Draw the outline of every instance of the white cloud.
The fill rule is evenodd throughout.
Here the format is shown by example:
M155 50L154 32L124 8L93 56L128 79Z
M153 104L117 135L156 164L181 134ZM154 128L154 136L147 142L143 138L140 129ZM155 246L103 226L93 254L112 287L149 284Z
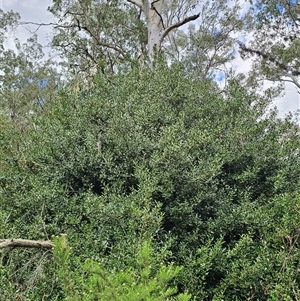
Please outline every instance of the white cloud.
M281 117L283 117L290 112L294 112L300 109L299 104L300 97L294 84L290 83L286 83L285 86L285 92L284 96L279 98L274 101L274 106L276 106L279 111Z

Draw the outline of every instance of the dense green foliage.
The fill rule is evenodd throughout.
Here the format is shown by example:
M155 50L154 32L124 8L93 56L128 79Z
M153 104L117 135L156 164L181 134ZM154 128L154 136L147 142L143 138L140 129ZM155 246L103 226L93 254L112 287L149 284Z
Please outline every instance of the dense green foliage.
M183 293L177 293L177 288L171 284L172 279L179 273L180 267L174 267L173 264L166 266L162 263L156 262L158 256L154 256L150 243L148 242L141 246L135 257L136 261L133 266L125 268L127 270L113 271L107 271L101 266L101 262L97 262L88 260L83 264L82 269L85 273L80 273L70 270L68 262L70 260L71 250L67 244L65 236L55 239L56 247L54 250L54 254L58 267L58 274L63 284L66 295L66 300L74 301L79 300L83 300L87 301L91 300L114 301L141 300L150 301L155 300L186 301L190 300L190 295Z
M106 300L109 292L101 291L94 281L104 281L101 273L105 273L114 290L119 290L120 278L126 277L130 283L138 265L138 252L147 241L152 243L151 260L156 264L162 261L165 271L171 272L167 278L170 287L160 289L160 280L154 277L160 268L154 270L141 290L148 294L146 300L163 300L156 293L161 294L172 287L179 293L188 292L198 300L295 300L299 297L299 224L300 220L299 177L299 129L290 119L278 120L275 112L267 113L266 109L271 100L266 96L260 96L242 87L233 78L222 92L211 81L199 81L188 75L180 64L171 66L161 61L152 69L133 67L131 71L108 78L100 73L95 77L93 88L74 95L67 91L60 91L55 100L46 104L41 114L31 116L31 121L24 132L17 131L4 117L1 126L0 230L2 237L25 237L29 239L51 239L52 235L66 234L73 253L63 263L59 261L63 251L53 259L51 252L14 249L1 252L0 273L0 294L7 300L55 300L71 300L65 281L75 280L77 293L91 289L91 295L82 300ZM84 262L90 262L89 270L96 271L95 277L84 274L86 269ZM147 291L154 282L158 289L155 294ZM73 276L66 280L64 273L67 269ZM173 263L183 269L173 268Z

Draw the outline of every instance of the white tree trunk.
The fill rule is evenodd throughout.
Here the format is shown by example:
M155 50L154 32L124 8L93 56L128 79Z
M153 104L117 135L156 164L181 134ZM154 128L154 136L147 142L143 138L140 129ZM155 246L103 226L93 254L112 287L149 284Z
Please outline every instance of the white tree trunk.
M158 2L153 3L149 9L149 13L147 22L148 32L148 54L151 61L153 61L155 48L158 52L159 52L161 45L161 37L163 28L162 27L161 13L163 4L163 0L159 0Z
M126 0L129 2L139 7L143 12L145 16L147 25L148 33L148 55L152 63L154 59L155 49L159 52L163 41L170 31L196 19L201 15L199 14L193 15L184 19L178 23L172 24L165 28L163 26L162 14L162 10L164 2L164 0L154 0L151 2L147 2L150 0Z

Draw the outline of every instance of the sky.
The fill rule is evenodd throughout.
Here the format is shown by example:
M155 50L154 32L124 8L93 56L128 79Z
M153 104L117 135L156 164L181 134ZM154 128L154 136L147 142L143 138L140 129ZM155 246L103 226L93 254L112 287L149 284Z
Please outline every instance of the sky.
M298 94L294 84L288 82L288 83L285 84L285 94L284 96L277 99L274 103L274 104L277 108L281 117L284 117L284 115L290 112L294 112L300 109L299 104L300 99L300 95Z
M47 7L51 5L52 0L0 0L0 8L6 11L11 10L19 12L22 18L22 21L28 21L40 23L48 23L53 21L52 15L47 11ZM300 109L300 96L297 91L294 85L288 82L285 87L285 91L284 96L279 98L274 101L274 105L278 108L280 116L282 117L290 111L293 112ZM43 45L47 45L49 41L49 35L51 31L50 27L45 26L38 29L38 41ZM252 63L242 60L241 58L237 58L233 63L233 67L239 72L249 72ZM24 41L32 34L24 27L17 32L19 38ZM36 27L25 26L31 30L34 30Z
M52 0L0 0L0 7L5 11L12 10L21 14L22 21L28 21L40 23L48 23L54 20L53 19L52 15L47 11L47 7L51 5ZM47 37L51 31L49 27L44 26L40 28L38 32L37 31L39 42L45 46L49 40ZM18 36L23 42L32 35L28 30L35 30L36 27L30 26L23 26L18 31Z

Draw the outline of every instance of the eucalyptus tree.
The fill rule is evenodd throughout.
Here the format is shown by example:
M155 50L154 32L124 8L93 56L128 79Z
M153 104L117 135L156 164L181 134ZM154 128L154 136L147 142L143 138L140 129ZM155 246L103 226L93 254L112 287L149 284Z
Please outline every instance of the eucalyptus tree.
M155 55L155 51L159 52L165 39L169 33L171 31L198 18L199 14L191 14L192 10L196 7L198 1L192 0L180 0L176 3L168 1L158 0L160 1L132 0L124 1L120 0L110 1L88 0L75 0L71 1L54 1L54 4L49 9L58 20L53 45L57 46L71 55L74 61L72 65L81 69L98 65L99 61L104 60L112 71L116 60L126 61L139 56L143 56L149 58L152 62Z
M37 35L33 35L27 39L25 43L21 42L18 38L15 31L20 21L20 15L14 11L6 12L0 10L0 59L1 63L0 68L0 95L1 113L6 116L10 116L11 120L17 124L23 126L30 115L42 108L44 103L52 98L55 92L55 88L59 80L59 75L51 60L46 58L42 47L37 41Z
M177 29L171 32L168 41L170 41L165 47L169 56L174 60L183 62L189 72L193 72L198 78L216 78L217 74L224 76L229 73L231 67L230 63L236 58L236 42L239 37L243 37L252 29L253 23L253 13L249 10L245 10L243 3L238 0L230 1L224 0L222 1L209 1L198 4L201 8L199 17L196 22L190 24L186 30Z
M249 14L241 14L241 7L238 0L231 1L169 0L148 1L144 0L116 0L112 1L96 0L55 0L52 6L47 9L55 16L53 46L60 51L62 57L67 58L72 70L76 73L83 73L87 75L93 75L96 69L100 68L104 73L116 71L131 65L132 61L139 59L143 63L147 62L153 63L156 54L162 52L170 60L184 60L188 70L203 70L201 76L207 76L212 68L217 68L231 60L234 56L234 34L246 28L249 23ZM185 26L193 24L189 29Z
M300 61L299 57L300 51L300 6L299 1L287 0L273 1L275 0L260 0L256 1L250 1L251 7L256 19L255 28L252 41L247 45L240 43L241 54L245 57L251 57L254 59L252 75L257 78L280 82L291 82L297 87L299 92L300 86Z

